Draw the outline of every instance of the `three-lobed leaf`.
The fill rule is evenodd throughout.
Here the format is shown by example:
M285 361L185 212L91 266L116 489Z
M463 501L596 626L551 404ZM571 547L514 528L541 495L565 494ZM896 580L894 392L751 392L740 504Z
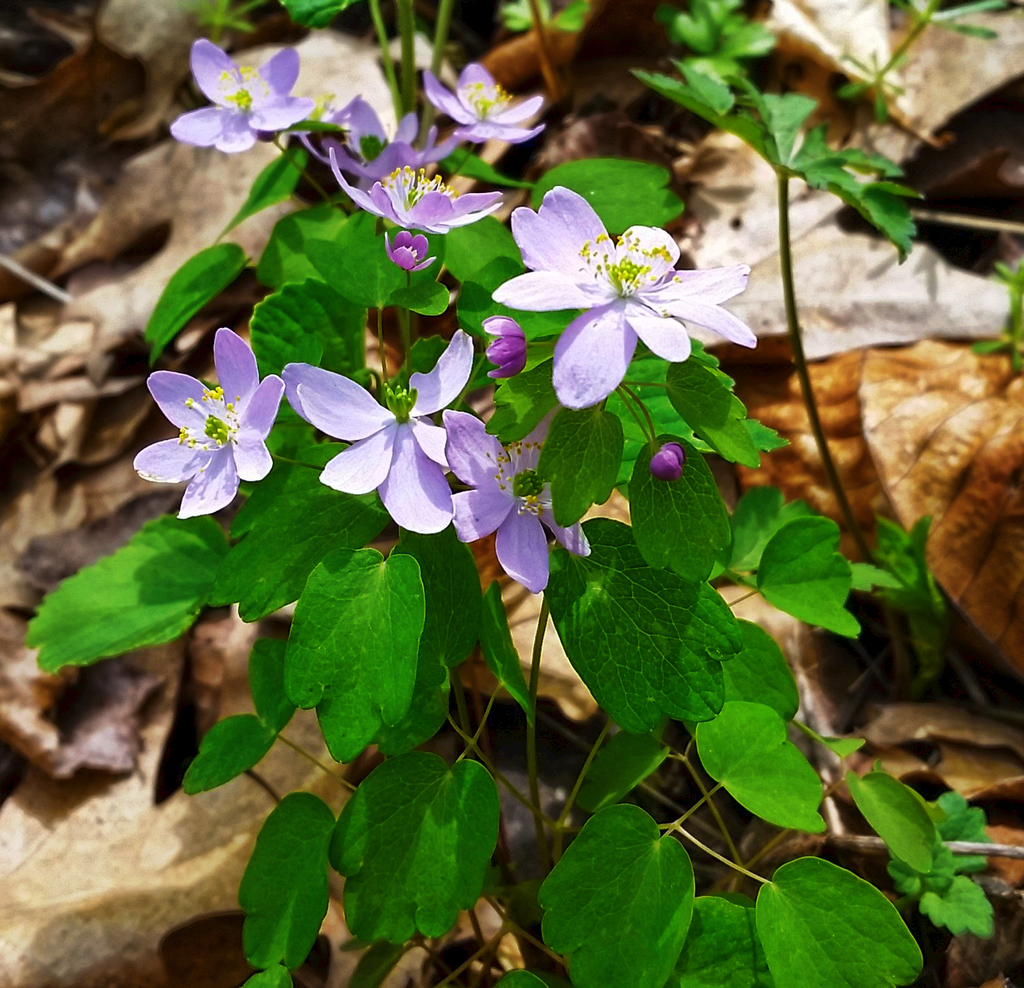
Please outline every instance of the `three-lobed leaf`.
M720 782L734 799L751 812L775 825L819 833L825 829L825 823L817 811L822 795L821 782L816 772L799 750L787 739L786 724L775 710L762 704L748 701L729 701L714 720L696 725L696 743L702 764L711 777Z
M243 945L247 959L257 968L270 968L278 963L292 969L301 965L313 945L328 907L328 886L327 875L328 849L335 823L334 814L321 800L309 793L294 792L285 796L264 822L239 887L239 902L246 915L243 931Z
M611 806L590 818L541 886L539 900L544 912L542 931L545 943L558 952L571 954L570 967L574 988L603 988L608 985L629 985L633 988L663 988L685 939L694 897L694 878L691 863L681 844L672 837L662 837L654 820L636 805Z
M418 932L430 937L442 936L455 924L460 910L474 906L481 892L488 863L497 841L499 805L495 784L481 764L467 759L449 767L439 756L425 752L410 752L384 762L369 775L343 809L330 843L331 865L347 878L344 893L346 923L353 934L364 940L402 943Z
M28 628L26 644L40 649L37 662L44 671L52 673L67 665L85 666L99 659L174 640L192 624L207 600L228 548L220 527L208 516L184 520L165 515L145 525L124 547L68 578L45 597Z

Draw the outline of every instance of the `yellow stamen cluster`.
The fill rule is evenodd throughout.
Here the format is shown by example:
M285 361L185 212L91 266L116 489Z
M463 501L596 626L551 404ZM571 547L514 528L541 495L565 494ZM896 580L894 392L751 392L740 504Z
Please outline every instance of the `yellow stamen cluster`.
M240 66L239 71L242 81L239 87L237 79L228 71L221 72L220 81L221 87L225 93L224 100L244 112L251 112L254 101L254 89L258 89L259 93L264 96L269 94L269 88L259 73L258 69L251 66Z
M398 192L403 198L405 208L412 208L429 192L438 192L452 199L458 198L458 192L445 184L440 177L428 177L424 168L415 170L408 166L397 169L381 180L381 185L385 190Z
M534 457L539 454L541 443L518 441L505 446L497 458L495 479L501 491L508 493L511 485L511 492L518 502L519 510L539 517L547 503L544 497L546 485L534 469L515 470L520 460L528 452Z
M511 95L498 84L488 85L482 82L478 82L469 85L463 91L465 99L473 108L482 120L496 110L503 110L511 100Z
M671 253L663 245L644 247L637 238L622 236L618 238L613 249L611 237L606 234L601 234L592 241L588 239L580 248L579 255L595 274L605 276L619 295L632 295L641 287L652 280L653 265L641 263L641 259L656 260L672 265ZM627 251L627 255L615 260L615 255ZM606 245L605 250L599 248Z
M231 440L238 427L238 421L234 405L241 399L237 395L234 402L226 402L222 386L211 388L203 388L201 400L207 407L205 421L202 433L190 427L180 427L178 440L179 444L208 451L222 447ZM193 398L189 397L184 400L185 408L194 409L197 404Z

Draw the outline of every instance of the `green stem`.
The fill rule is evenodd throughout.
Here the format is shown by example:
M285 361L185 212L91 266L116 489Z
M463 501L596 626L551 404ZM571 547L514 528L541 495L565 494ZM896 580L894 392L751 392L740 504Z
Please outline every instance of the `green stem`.
M396 118L400 119L402 115L402 99L396 75L394 62L390 52L389 41L380 6L380 0L369 0L369 8L380 48L385 75L391 92Z
M611 726L611 721L607 721L602 729L590 750L572 788L560 814L554 825L552 854L553 860L557 863L561 856L563 835L566 831L565 825L573 807L586 776L597 753L606 738Z
M438 76L447 42L454 4L454 0L439 0L435 21L435 31L430 68L432 73ZM419 135L421 144L425 141L427 133L432 125L437 109L427 100L424 110Z
M616 389L622 399L623 404L629 412L640 429L647 437L652 449L657 445L656 434L649 412L637 396L621 383ZM646 423L636 414L635 405L640 407L646 419Z
M385 384L389 376L387 370L383 326L383 310L379 305L376 310L377 316L377 332L379 352L382 372L382 379ZM383 393L379 399L383 403Z
M537 761L536 715L542 648L548 620L549 612L548 604L546 598L542 602L536 629L532 652L529 685L529 705L534 714L532 721L527 725L527 764L531 801L540 809L541 807ZM543 871L547 873L551 868L551 858L541 817L535 816L535 826L539 854Z
M712 814L733 859L738 864L742 863L742 859L725 822L712 798L713 794L723 786L719 783L710 790L705 786L696 769L684 754L682 760L706 802Z
M870 562L873 556L863 532L857 520L840 479L823 430L809 374L798 317L792 261L792 253L789 222L789 175L780 170L777 174L780 259L789 340L805 406L814 438L825 473L848 530L855 541L863 559Z
M401 40L401 93L402 115L414 111L416 104L416 73L414 39L415 29L414 0L397 0L398 23Z
M305 179L326 202L330 202L331 197L319 182L304 168L299 168L300 172ZM283 155L287 154L289 149L282 144L280 135L274 135L273 143Z
M941 0L930 0L924 10L917 15L917 20L912 28L893 52L889 60L877 74L876 78L879 84L884 76L896 66L931 21L936 11L941 4Z
M301 756L319 768L337 782L351 792L355 791L356 787L350 782L342 776L325 765L310 752L287 737L279 733L276 738Z
M735 871L757 881L762 884L771 884L768 880L748 870L744 867L726 858L703 843L678 824L673 824L670 829L666 830L666 834L674 831L679 833L697 847Z
M271 454L273 460L283 463L300 466L316 470L322 473L323 466L310 463L277 454Z
M405 366L407 382L411 378L412 370L411 358L412 344L411 322L409 310L403 307L398 307L397 311L402 342L404 352Z

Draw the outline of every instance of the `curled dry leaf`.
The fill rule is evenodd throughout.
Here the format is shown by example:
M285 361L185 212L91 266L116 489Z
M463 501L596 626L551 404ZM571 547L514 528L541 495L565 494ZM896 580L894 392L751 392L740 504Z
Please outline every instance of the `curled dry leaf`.
M998 649L1018 675L1024 675L1024 499L1019 478L1024 459L1024 379L1012 373L1006 356L979 356L963 346L927 341L902 351L872 350L865 354L860 391L865 438L896 516L907 529L925 515L933 518L927 553L928 562L940 584L980 633Z

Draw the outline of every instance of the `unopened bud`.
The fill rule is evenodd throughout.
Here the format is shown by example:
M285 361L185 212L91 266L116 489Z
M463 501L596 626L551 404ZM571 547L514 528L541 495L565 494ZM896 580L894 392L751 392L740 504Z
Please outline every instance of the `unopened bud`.
M685 452L679 443L670 442L665 444L650 460L650 471L655 478L664 481L674 481L679 479L682 473L686 458Z
M486 349L487 360L496 365L496 369L489 372L488 376L492 378L510 378L521 372L525 366L527 357L527 345L525 336L517 321L505 316L493 316L484 320L482 324L486 333L498 337Z

